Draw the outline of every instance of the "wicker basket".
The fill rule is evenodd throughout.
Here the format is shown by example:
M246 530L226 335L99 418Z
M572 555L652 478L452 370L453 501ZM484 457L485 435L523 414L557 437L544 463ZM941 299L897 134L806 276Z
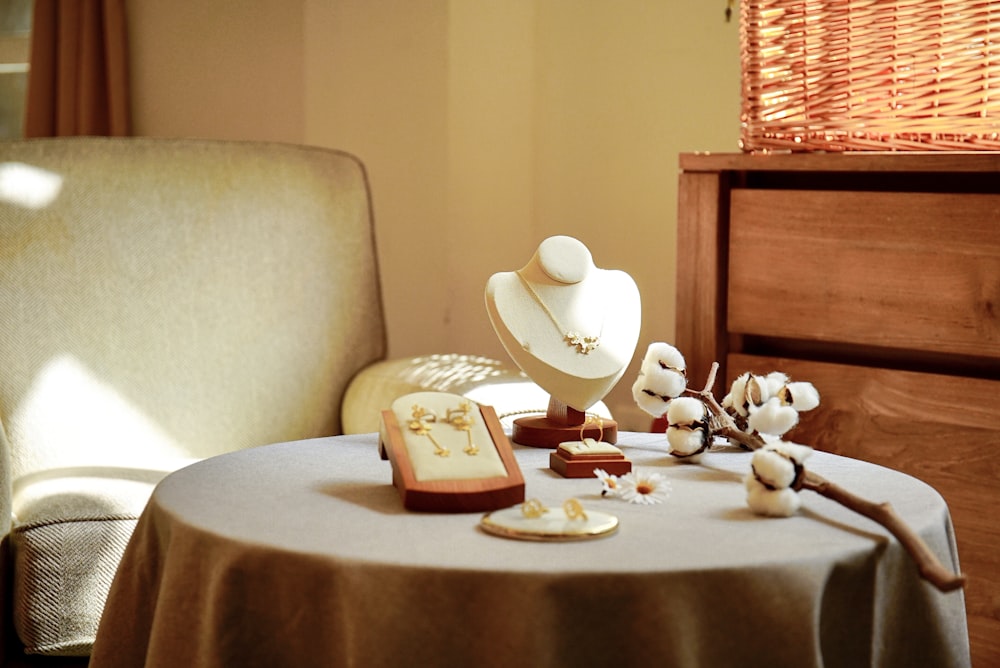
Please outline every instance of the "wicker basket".
M742 0L740 10L742 82L742 120L741 147L746 151L789 150L797 151L898 150L1000 150L1000 2L961 0Z

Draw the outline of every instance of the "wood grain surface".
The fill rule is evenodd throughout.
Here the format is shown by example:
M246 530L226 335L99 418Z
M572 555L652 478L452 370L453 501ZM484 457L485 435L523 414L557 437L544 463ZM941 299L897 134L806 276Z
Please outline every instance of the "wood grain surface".
M852 152L692 153L680 155L675 344L687 358L689 383L700 388L713 361L720 363L720 384L746 370L781 370L816 384L824 398L819 410L807 414L790 437L814 447L902 470L934 486L947 500L955 527L962 567L969 577L965 591L973 666L1000 666L1000 464L1000 248L1000 152Z

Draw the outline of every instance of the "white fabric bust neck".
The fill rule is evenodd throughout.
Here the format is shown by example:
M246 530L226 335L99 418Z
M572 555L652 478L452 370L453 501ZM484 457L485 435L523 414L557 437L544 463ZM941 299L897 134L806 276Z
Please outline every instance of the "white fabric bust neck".
M491 322L501 342L513 360L527 375L556 399L582 412L602 399L622 376L634 353L641 323L641 308L638 288L626 272L597 268L586 246L576 238L556 235L543 241L527 264L519 270L494 274L486 285L486 303ZM569 333L578 334L578 343L566 340Z

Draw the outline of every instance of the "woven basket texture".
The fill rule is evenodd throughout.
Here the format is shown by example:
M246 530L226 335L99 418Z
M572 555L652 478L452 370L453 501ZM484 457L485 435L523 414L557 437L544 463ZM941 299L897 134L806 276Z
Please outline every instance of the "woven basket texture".
M743 0L740 5L742 87L741 146L744 151L790 150L795 151L1000 150L1000 2L957 0Z

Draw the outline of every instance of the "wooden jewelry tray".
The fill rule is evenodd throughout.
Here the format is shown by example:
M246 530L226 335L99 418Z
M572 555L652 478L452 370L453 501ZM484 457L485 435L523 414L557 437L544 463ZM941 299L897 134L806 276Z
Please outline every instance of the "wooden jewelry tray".
M379 446L381 458L391 461L393 485L397 488L405 508L416 511L461 513L490 511L524 502L525 486L523 476L513 453L512 447L492 407L477 404L457 395L437 392L423 392L404 396L395 401L392 409L383 410ZM407 409L421 402L430 403L444 399L453 403L470 402L472 419L478 418L485 429L479 434L488 434L489 442L478 443L480 450L490 458L499 458L501 474L481 477L464 477L429 479L419 479L414 459L407 445L411 423L401 425L397 414L401 405ZM467 456L460 451L433 461L440 469ZM447 422L433 423L437 434L447 434ZM431 448L430 443L421 443L423 447Z

